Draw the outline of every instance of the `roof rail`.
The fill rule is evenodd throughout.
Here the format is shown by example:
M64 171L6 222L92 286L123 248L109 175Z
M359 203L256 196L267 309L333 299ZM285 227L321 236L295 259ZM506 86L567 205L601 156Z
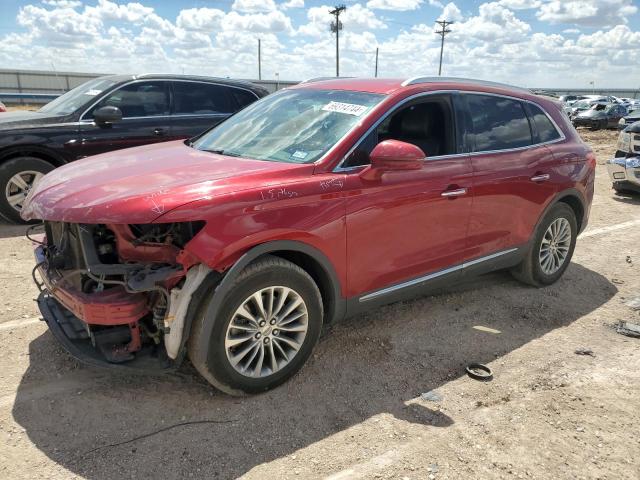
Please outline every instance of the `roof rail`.
M468 83L467 84L487 86L500 87L525 91L529 93L531 91L525 88L507 84L496 82L481 80L467 78L432 76L423 76L419 77L413 77L406 80L400 85L405 86L427 83L446 82Z
M324 76L326 77L315 77L304 80L299 83L311 83L320 81L333 80L337 80L349 78L356 78L354 77L330 77Z

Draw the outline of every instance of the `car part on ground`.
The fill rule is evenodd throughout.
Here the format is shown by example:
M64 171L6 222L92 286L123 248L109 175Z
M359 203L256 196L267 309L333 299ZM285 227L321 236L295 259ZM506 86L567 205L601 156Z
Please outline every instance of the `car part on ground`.
M150 75L116 75L97 78L75 88L36 111L9 112L0 117L0 190L3 194L0 200L0 214L13 222L20 222L20 212L24 198L35 181L54 168L75 160L92 155L128 147L192 137L201 133L268 93L265 89L248 82L195 76L154 74Z
M579 137L557 103L522 89L482 81L423 77L405 80L333 79L302 84L261 99L193 142L171 142L105 154L56 169L32 189L22 209L23 219L44 220L46 233L36 248L37 268L44 284L39 306L52 330L75 356L125 368L153 362L155 371L177 366L187 354L198 371L212 384L231 394L255 393L276 386L296 374L310 354L323 325L387 303L413 297L455 282L463 276L509 268L524 282L540 286L556 282L570 263L577 234L586 227L593 195L595 156ZM112 168L115 156L122 168Z

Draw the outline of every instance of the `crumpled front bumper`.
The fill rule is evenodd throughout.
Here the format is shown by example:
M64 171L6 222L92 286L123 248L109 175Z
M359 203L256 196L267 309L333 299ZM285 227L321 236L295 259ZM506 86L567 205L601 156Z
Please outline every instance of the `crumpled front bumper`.
M607 170L615 188L618 189L626 189L640 191L640 157L632 157L628 158L620 157L607 160ZM637 160L637 162L631 161L633 160Z
M67 286L62 285L60 279L50 277L46 267L46 260L42 246L38 246L34 252L38 267L39 274L47 291L78 318L86 323L94 325L122 325L135 322L149 312L146 296L141 293L133 294L125 291L124 288L118 287L90 294L83 293Z
M94 340L86 328L86 324L79 319L63 306L46 291L42 291L37 299L38 307L52 334L68 353L83 363L92 366L122 369L129 371L145 373L162 373L177 368L175 364L163 354L151 351L147 352L141 351L133 360L122 363L115 363L108 360L101 349L97 348Z

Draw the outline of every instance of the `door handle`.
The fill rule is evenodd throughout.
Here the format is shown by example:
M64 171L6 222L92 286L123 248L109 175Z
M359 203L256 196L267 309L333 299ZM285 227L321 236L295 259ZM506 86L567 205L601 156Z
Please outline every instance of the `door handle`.
M155 128L153 131L154 135L159 136L164 136L165 134L166 133L164 128Z
M441 195L443 197L451 198L466 195L468 189L464 188L458 188L460 189L449 190L442 192Z
M550 175L548 174L538 174L534 176L529 179L534 182L541 182L546 181L550 179Z

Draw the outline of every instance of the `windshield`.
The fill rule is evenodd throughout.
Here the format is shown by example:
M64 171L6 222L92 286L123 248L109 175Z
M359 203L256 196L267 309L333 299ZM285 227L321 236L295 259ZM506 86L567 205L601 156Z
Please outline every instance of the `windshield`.
M279 91L252 104L206 134L193 143L194 148L228 155L263 160L297 163L310 163L320 158L334 145L376 105L383 99L383 95L351 91L301 89Z
M577 102L573 104L574 108L589 108L591 104L591 102L583 100L579 101L577 101Z
M87 82L75 88L64 94L40 108L39 112L47 113L51 113L59 115L67 115L73 113L93 98L117 83L116 81L104 78L99 78Z

